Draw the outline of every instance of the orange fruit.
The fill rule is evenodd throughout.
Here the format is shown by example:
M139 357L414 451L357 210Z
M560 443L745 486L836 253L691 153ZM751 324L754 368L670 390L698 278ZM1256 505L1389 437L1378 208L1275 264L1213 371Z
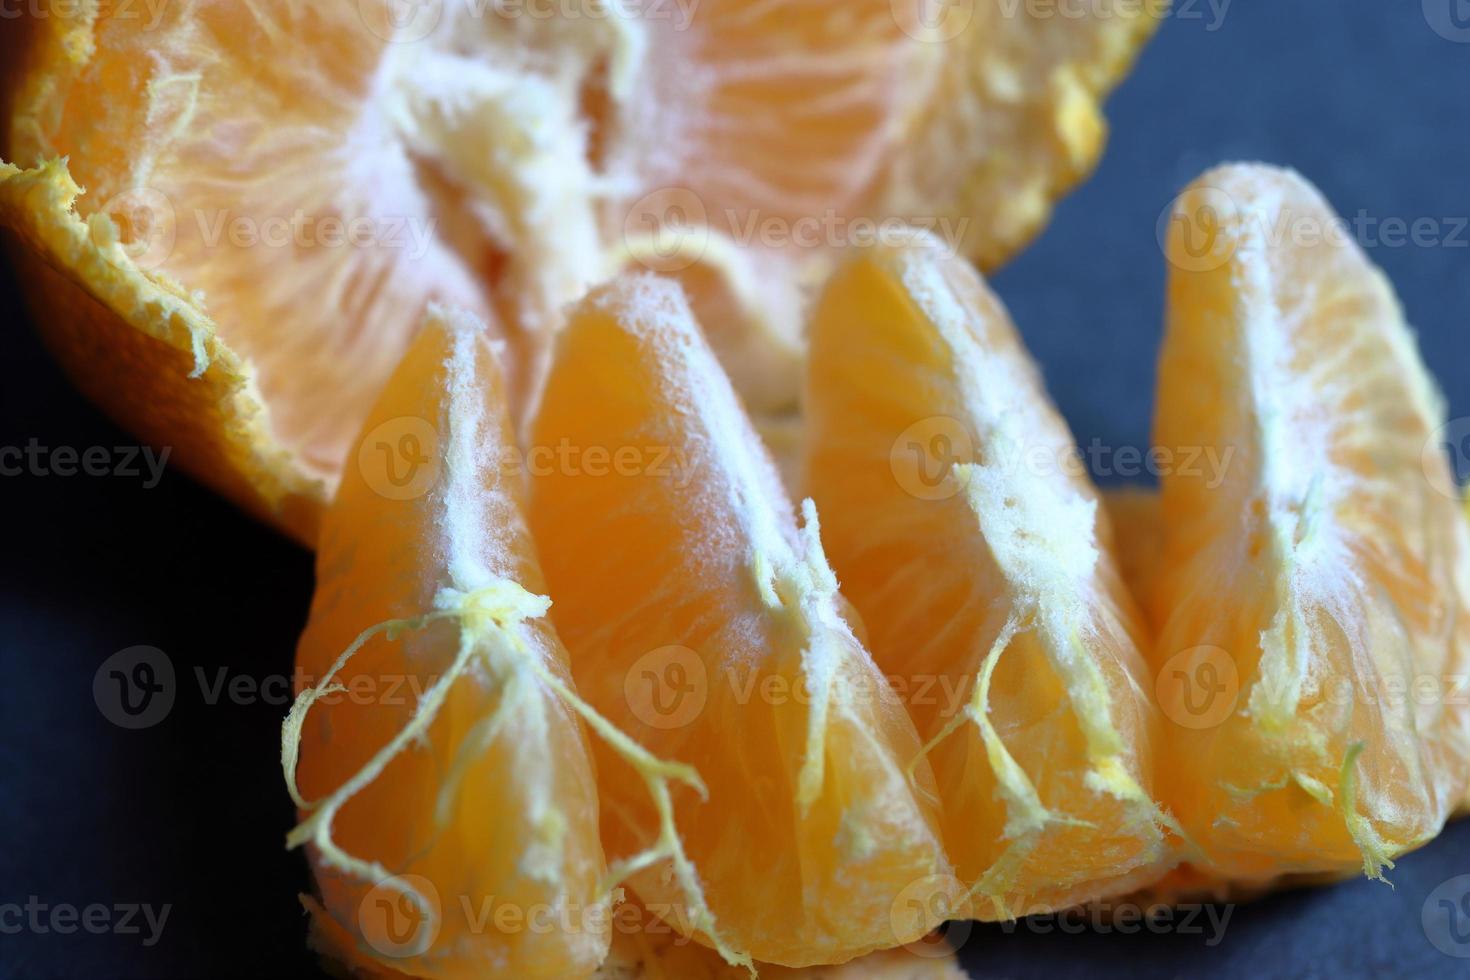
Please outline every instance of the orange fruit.
M1152 593L1163 542L1163 526L1159 496L1157 490L1141 487L1120 487L1102 491L1102 499L1111 533L1111 552L1115 558L1119 572L1130 594L1142 605Z
M1161 706L1170 720L1158 785L1215 874L1246 881L1291 873L1328 873L1356 867L1377 878L1396 856L1433 838L1465 790L1470 770L1470 713L1454 690L1470 666L1470 529L1449 493L1448 459L1427 451L1444 413L1388 282L1349 238L1321 194L1293 173L1256 165L1223 167L1202 177L1177 201L1167 242L1170 271L1168 327L1160 364L1155 442L1162 447L1201 447L1230 460L1217 481L1198 468L1177 468L1162 479L1163 548L1150 602L1162 629L1153 657Z
M823 556L815 510L806 504L802 528L723 371L706 344L678 287L668 280L634 275L597 290L570 314L533 428L531 521L555 601L553 619L572 653L574 675L586 698L616 726L658 755L696 766L708 789L708 800L682 790L671 799L676 823L725 943L764 962L793 966L837 962L921 937L948 916L955 892L927 793L928 767L908 776L920 745L901 705L845 621L835 579ZM624 763L595 748L603 803L603 842L611 854L641 853L658 821L647 793ZM696 932L680 913L690 887L660 865L638 865L628 881L640 900L685 934Z
M615 929L610 953L597 975L596 980L747 980L749 972L725 963L711 951L664 929ZM930 948L926 946L917 951L901 948L873 952L840 965L797 968L759 965L759 977L763 980L965 980L969 976L960 967L954 955L940 947Z
M609 954L593 975L594 980L747 980L750 971L724 962L715 952L675 933L631 900L618 905L613 913L612 939ZM873 952L841 965L791 968L759 964L758 975L765 980L967 980L968 974L961 969L954 955L942 946L926 944L911 951L908 947ZM366 960L358 949L356 940L309 900L305 904L311 917L310 945L324 960L329 972L336 973L345 965L353 976L397 980L408 975L378 960Z
M832 563L866 626L875 659L902 690L936 772L946 843L961 880L972 885L985 918L1060 908L1139 886L1173 861L1166 819L1150 797L1158 731L1143 655L1147 637L1108 548L1107 524L1065 424L1054 409L1004 309L970 267L932 245L860 252L829 281L813 319L806 399L809 421L806 483L822 511Z
M1035 233L1055 197L1088 169L1101 146L1097 102L1127 66L1155 19L1102 7L1080 19L915 0L662 4L646 15L526 16L496 5L378 0L130 5L38 0L0 37L0 215L40 330L82 390L144 439L171 446L181 467L311 545L362 420L433 300L467 307L513 342L506 369L513 414L534 400L561 308L622 265L626 241L677 218L750 248L774 220L787 240L798 221L947 214L967 249L994 263ZM754 402L774 401L788 417L795 389L791 352L800 300L737 289L719 352L730 357ZM822 241L783 251L781 296L793 297Z
M1067 9L998 0L924 0L916 7L894 4L894 12L910 33L923 39L931 53L932 90L905 123L864 212L878 218L895 213L932 227L953 247L985 268L995 268L1029 242L1045 226L1054 202L1090 173L1102 153L1107 130L1100 103L1129 70L1139 51L1167 14L1167 5L1099 0ZM934 219L949 216L947 225Z
M504 381L484 329L467 315L434 311L369 414L355 457L326 516L317 567L318 587L297 655L302 690L283 731L283 765L302 820L287 842L308 848L325 915L367 965L440 978L494 975L555 978L590 975L606 955L609 936L596 923L608 906L593 767L575 705L566 651L544 614L549 601L522 513L521 486L505 462L515 444L507 423ZM554 930L501 927L506 911L523 917L543 913L571 926Z

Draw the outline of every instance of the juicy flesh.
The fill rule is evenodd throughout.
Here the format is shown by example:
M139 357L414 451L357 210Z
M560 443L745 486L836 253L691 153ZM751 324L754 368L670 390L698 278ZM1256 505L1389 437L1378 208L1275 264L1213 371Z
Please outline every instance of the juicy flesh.
M946 844L962 881L975 887L982 917L1002 917L1084 901L1137 884L1169 858L1163 816L1148 797L1158 722L1151 707L1136 612L1116 572L1088 478L1074 470L1071 435L1053 409L1001 306L967 266L925 248L867 254L840 271L827 288L813 322L807 396L810 423L805 478L823 514L829 552L844 588L864 621L877 663L898 683L933 762L942 802ZM936 494L908 484L894 458L915 425L938 419L950 427L914 436L935 467L949 467ZM976 695L982 678L988 678L988 694Z
M729 0L657 5L658 13L546 18L488 4L441 3L432 31L420 38L415 17L395 36L375 3L201 0L137 9L118 4L26 24L49 63L19 90L4 153L24 168L63 155L87 194L77 203L81 216L108 213L151 274L181 283L213 319L226 343L253 363L272 431L305 471L333 485L358 426L434 300L452 304L502 327L513 346L507 373L513 414L532 399L562 307L618 268L625 238L641 230L634 202L653 189L675 186L691 191L715 228L747 227L746 216L788 218L849 205L895 137L896 94L917 53L882 2L855 9L844 0L753 5Z
M798 531L788 499L677 288L667 280L631 276L596 292L571 315L534 429L533 452L562 449L535 467L531 517L554 596L553 618L573 653L574 674L589 701L656 754L695 765L709 790L707 802L687 793L676 797L677 823L725 941L763 961L787 965L843 961L866 951L915 939L940 922L953 897L931 807L924 802L927 766L911 781L904 770L920 749L911 723L843 619L835 584L822 554L813 511ZM607 853L626 854L647 847L648 803L619 761L598 754ZM685 897L662 868L653 868L629 880L649 908L678 910ZM593 464L592 449L624 462Z
M1214 871L1242 880L1292 872L1332 872L1362 865L1369 875L1437 833L1470 775L1470 716L1453 692L1470 656L1470 530L1440 487L1449 485L1447 459L1425 451L1443 413L1390 287L1354 244L1276 231L1335 227L1336 217L1317 192L1293 173L1242 165L1207 174L1182 198L1170 243L1169 327L1160 366L1156 443L1165 447L1206 447L1231 460L1219 485L1182 468L1163 479L1164 546L1152 600L1162 631L1155 653L1160 662L1197 646L1218 647L1233 663L1238 680L1213 679L1216 694L1236 700L1219 725L1171 728L1161 787ZM1220 216L1211 254L1201 257L1182 236L1206 207Z
M298 782L306 801L321 801L339 789L409 725L468 641L474 645L468 667L455 679L428 729L341 806L330 826L330 840L350 857L375 863L381 870L368 878L347 872L313 837L310 850L325 911L365 956L384 951L380 964L430 977L516 976L554 978L589 975L607 952L607 930L592 928L607 902L594 773L580 722L544 681L547 675L570 685L566 652L546 618L531 617L489 624L456 617L368 641L334 677L347 689L311 706L301 730ZM511 442L499 369L485 337L473 324L433 319L415 342L370 414L360 465L349 465L324 527L310 621L298 647L298 666L307 687L326 678L333 662L364 630L381 622L416 618L441 608L446 595L544 595L545 589L523 518L519 486L498 463ZM389 874L427 878L436 891L437 932L425 951L404 957L361 924L376 880ZM376 471L379 449L399 446L396 423L407 418L425 421L438 441L413 447L432 456L438 475L426 495L405 500L386 498L365 475ZM588 918L573 929L501 931L476 917L504 909L563 909Z

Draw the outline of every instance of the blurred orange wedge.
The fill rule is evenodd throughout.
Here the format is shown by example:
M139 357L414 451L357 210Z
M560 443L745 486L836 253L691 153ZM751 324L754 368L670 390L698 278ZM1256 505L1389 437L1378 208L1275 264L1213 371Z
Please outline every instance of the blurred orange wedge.
M1134 887L1171 862L1164 817L1150 796L1158 723L1148 693L1142 625L1107 548L1106 524L1065 425L1052 406L1004 310L971 268L933 245L861 252L828 283L813 322L809 366L807 483L824 516L828 546L843 586L865 623L876 660L906 696L938 781L946 843L960 877L985 899L978 910L987 919L1063 907Z
M938 832L927 765L908 775L920 745L902 706L844 620L835 580L822 552L815 510L807 503L800 530L778 478L675 283L636 275L595 291L570 316L533 430L531 520L555 600L553 617L570 650L579 688L612 723L660 756L695 766L708 786L708 800L680 790L672 799L677 824L725 943L764 962L793 966L837 962L924 936L955 909L955 890ZM603 806L603 842L612 854L643 851L658 820L639 778L621 761L597 750ZM663 865L650 865L628 879L641 901L685 934L695 931L680 913L690 889Z
M1178 200L1169 232L1169 323L1160 367L1155 443L1165 447L1205 447L1233 460L1218 482L1184 469L1166 474L1162 485L1163 548L1150 601L1162 631L1153 657L1161 705L1169 721L1159 789L1205 854L1210 872L1237 880L1361 868L1372 877L1438 832L1470 778L1470 710L1461 691L1470 670L1470 529L1459 512L1445 458L1435 438L1444 413L1387 280L1342 232L1340 221L1317 191L1295 174L1262 166L1229 166L1206 174Z
M803 270L827 252L831 233L792 247L803 222L879 221L891 215L947 217L966 250L996 263L1038 229L1053 199L1088 170L1102 146L1098 104L1157 21L1120 0L1072 17L926 0L707 0L531 15L527 7L455 1L353 0L106 4L37 0L0 35L0 218L41 331L83 391L144 439L172 446L182 467L309 545L371 403L408 347L428 302L447 301L472 311L508 339L507 383L512 414L534 400L560 311L674 225L696 230L698 260L735 287L710 323L719 349L762 412L791 413ZM780 253L781 289L749 291L748 249Z

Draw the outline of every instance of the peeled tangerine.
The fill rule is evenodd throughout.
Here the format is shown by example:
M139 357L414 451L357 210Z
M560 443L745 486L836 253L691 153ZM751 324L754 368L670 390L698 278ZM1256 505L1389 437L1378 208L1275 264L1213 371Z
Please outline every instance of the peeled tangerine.
M1041 227L1052 201L1089 171L1103 147L1100 104L1163 15L1129 0L1099 0L1073 17L993 3L938 4L931 0L686 0L578 5L384 0L194 0L188 3L33 0L6 12L0 38L0 219L49 344L84 390L142 438L173 447L181 466L311 546L364 414L411 342L428 302L455 303L502 327L517 349L506 370L519 407L534 393L546 345L565 306L638 253L635 241L672 223L696 231L695 277L726 281L736 328L717 330L715 339L760 410L790 410L800 316L793 268L870 218L927 215L992 264L1012 254ZM795 240L774 270L762 255Z
M1444 412L1386 279L1339 230L1343 225L1316 191L1294 173L1257 166L1229 166L1203 176L1177 203L1167 244L1171 270L1168 332L1159 371L1156 441L1162 447L1195 447L1233 454L1221 480L1184 466L1162 478L1164 541L1151 599L1162 632L1154 653L1161 705L1170 719L1159 783L1210 872L1239 881L1361 868L1375 878L1398 855L1433 838L1464 793L1470 770L1470 711L1457 687L1470 668L1470 537L1437 436Z
M608 904L593 766L580 722L565 650L545 616L548 600L522 513L519 485L502 462L513 443L504 415L504 389L495 354L472 318L435 313L375 404L326 520L317 565L318 586L297 664L313 684L300 694L283 732L283 765L302 819L287 843L307 846L321 895L326 931L347 934L346 952L369 965L435 978L501 976L556 978L590 975L607 953L608 933L596 927ZM494 927L502 910L555 912L572 928L504 930Z
M836 581L823 555L815 510L808 502L800 529L777 476L674 282L635 275L595 291L570 315L533 430L531 519L554 599L553 619L571 651L579 690L610 722L656 753L697 767L708 798L677 787L672 812L719 931L712 937L684 914L691 888L662 863L638 869L628 882L641 901L681 932L784 966L841 962L868 951L916 940L947 918L956 898L931 802L932 784L913 726L846 620ZM614 854L643 851L668 799L650 796L623 760L598 750L605 846Z
M914 245L861 252L829 282L812 324L807 396L809 423L806 481L824 516L827 544L846 593L862 616L876 661L904 692L937 777L945 841L959 876L983 901L976 910L982 917L1007 917L1069 905L1136 887L1172 861L1167 819L1150 797L1159 723L1150 699L1139 616L1117 573L1105 517L1061 421L1002 306L969 266L922 239Z

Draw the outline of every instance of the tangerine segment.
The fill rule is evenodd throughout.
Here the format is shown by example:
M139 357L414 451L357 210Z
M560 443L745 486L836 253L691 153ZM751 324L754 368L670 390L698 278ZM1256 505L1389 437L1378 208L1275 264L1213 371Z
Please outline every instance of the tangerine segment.
M971 267L932 246L859 252L828 284L813 320L807 394L810 423L805 479L824 514L833 563L863 619L879 666L898 681L933 763L940 790L946 843L962 881L973 882L986 918L1070 905L1137 886L1171 858L1164 817L1149 796L1158 724L1148 693L1143 630L1107 546L1110 535L1067 428L1053 407L1004 310Z
M1111 533L1111 552L1116 558L1118 570L1129 593L1149 618L1147 603L1153 592L1163 544L1162 511L1158 491L1142 487L1122 487L1102 491L1101 495Z
M325 523L317 564L318 587L297 653L304 689L287 722L282 758L303 818L289 843L307 843L325 911L370 960L425 977L503 976L556 978L589 975L607 952L605 864L598 836L598 804L588 744L570 699L567 654L545 614L544 585L524 519L500 368L481 327L467 315L434 312L373 408ZM504 929L505 915L569 924L557 929Z
M641 23L647 52L637 69L637 96L617 103L608 170L638 176L646 189L681 187L703 208L710 225L749 244L758 224L776 221L790 234L793 223L826 215L849 214L900 141L903 123L933 94L937 48L921 43L904 29L917 19L926 0L777 0L760 4L737 0L704 0L697 4L669 6L683 16L653 16Z
M776 475L674 282L634 275L598 289L572 313L534 425L532 523L557 601L554 618L571 651L578 684L597 709L652 750L697 766L709 787L708 803L684 793L676 801L677 821L725 940L762 961L794 966L837 962L920 937L949 915L954 896L932 806L924 801L927 767L912 782L905 770L920 748L904 710L842 618L836 583L822 553L813 507L799 531ZM645 797L634 791L620 763L599 754L605 845L612 854L641 849L650 817ZM682 891L661 867L650 867L629 880L642 899L686 934Z
M1470 531L1449 494L1448 459L1425 450L1444 413L1388 282L1355 244L1332 232L1340 221L1317 191L1293 172L1239 164L1207 173L1180 198L1170 224L1168 330L1160 364L1156 444L1211 449L1232 460L1220 481L1183 467L1166 475L1161 488L1165 541L1152 604L1165 618L1154 661L1170 726L1160 788L1219 873L1238 879L1363 867L1374 878L1399 854L1433 838L1464 791L1470 768L1470 714L1454 693L1470 666Z

